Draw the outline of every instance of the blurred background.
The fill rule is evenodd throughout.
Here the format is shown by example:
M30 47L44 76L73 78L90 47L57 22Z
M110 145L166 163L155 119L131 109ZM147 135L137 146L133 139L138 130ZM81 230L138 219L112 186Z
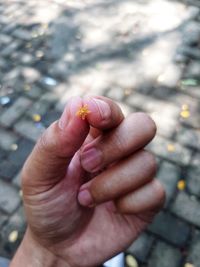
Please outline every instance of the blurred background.
M157 123L158 131L156 139L148 148L156 154L159 166L157 176L164 184L167 192L167 200L164 208L144 234L126 251L126 266L131 267L180 267L200 267L200 93L200 0L177 1L157 0L8 0L0 0L0 230L0 255L11 258L18 247L26 226L22 206L22 193L20 189L20 169L39 136L50 123L59 117L67 101L71 96L88 94L108 96L119 103L125 114L137 111L143 111L149 113Z

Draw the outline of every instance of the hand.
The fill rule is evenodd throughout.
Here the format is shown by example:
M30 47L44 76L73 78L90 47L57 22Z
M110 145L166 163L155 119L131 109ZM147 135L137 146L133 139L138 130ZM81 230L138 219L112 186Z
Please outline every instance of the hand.
M82 99L77 97L72 99L65 109L59 121L54 122L45 132L37 143L34 149L24 165L22 173L22 184L24 204L28 225L27 231L20 247L11 265L16 267L20 261L20 266L54 266L87 267L97 266L129 246L152 220L155 214L162 206L164 202L164 191L162 186L157 180L153 180L156 170L154 157L143 149L155 135L156 129L154 122L146 115L142 113L131 114L125 119L117 104L105 97L86 98ZM75 115L79 107L87 104L90 111L85 120ZM21 264L23 256L25 264Z

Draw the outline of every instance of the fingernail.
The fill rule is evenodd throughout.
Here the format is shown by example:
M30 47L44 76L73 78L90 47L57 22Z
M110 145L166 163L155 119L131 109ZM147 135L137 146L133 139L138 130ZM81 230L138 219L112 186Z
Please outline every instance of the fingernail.
M104 101L94 97L87 97L87 96L84 98L86 103L87 103L89 107L91 112L93 112L93 109L96 113L98 109L99 114L100 113L102 120L106 120L110 119L111 115L111 110L109 105Z
M77 110L81 105L82 107L82 99L79 97L72 97L67 104L59 120L58 124L61 130L65 129L67 126L69 122L71 115L75 114Z
M95 148L90 148L89 150L83 151L83 153L81 155L81 162L82 166L86 171L91 172L95 172L99 170L101 166L102 158L102 152Z
M106 120L110 118L111 114L111 110L109 105L105 102L99 99L93 98L93 99L96 103L97 104L101 114L103 120Z
M78 195L78 199L79 203L83 206L90 206L90 207L94 206L94 202L92 197L90 193L87 189L80 191Z

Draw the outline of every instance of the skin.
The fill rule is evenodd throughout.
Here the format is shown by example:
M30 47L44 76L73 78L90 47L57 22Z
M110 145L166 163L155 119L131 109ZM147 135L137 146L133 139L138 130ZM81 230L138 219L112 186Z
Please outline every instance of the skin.
M117 104L105 97L88 97L82 99L77 97L70 100L60 119L52 124L41 137L24 165L22 173L22 184L24 204L28 225L24 238L10 266L15 267L22 266L47 267L53 266L74 267L93 267L101 264L113 256L127 248L138 236L152 220L154 216L163 205L165 196L164 189L158 181L153 179L156 171L156 166L154 156L143 149L152 140L156 132L156 127L153 121L146 114L140 113L132 114L125 118ZM85 120L75 115L78 109L87 103L90 112Z

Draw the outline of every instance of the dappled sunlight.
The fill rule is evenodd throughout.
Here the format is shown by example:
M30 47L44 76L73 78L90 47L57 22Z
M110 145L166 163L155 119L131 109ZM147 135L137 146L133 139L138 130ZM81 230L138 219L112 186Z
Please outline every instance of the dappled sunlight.
M162 266L163 261L178 267L182 261L186 265L194 262L198 266L200 257L192 254L192 241L198 239L193 243L199 250L200 236L195 235L200 226L200 201L199 159L200 149L200 9L195 3L199 0L180 1L154 0L38 0L0 1L0 158L1 162L0 175L0 226L3 230L0 240L0 255L12 256L20 242L25 225L21 211L21 200L22 194L19 178L22 165L39 137L52 122L58 120L66 104L72 96L102 95L110 98L117 102L125 115L135 112L145 112L153 118L157 126L157 137L147 148L157 155L159 171L157 177L163 182L167 193L165 210L151 228L134 243L128 253L128 261L141 266ZM84 119L88 109L80 110L79 115ZM130 132L131 137L135 138L135 132Z

